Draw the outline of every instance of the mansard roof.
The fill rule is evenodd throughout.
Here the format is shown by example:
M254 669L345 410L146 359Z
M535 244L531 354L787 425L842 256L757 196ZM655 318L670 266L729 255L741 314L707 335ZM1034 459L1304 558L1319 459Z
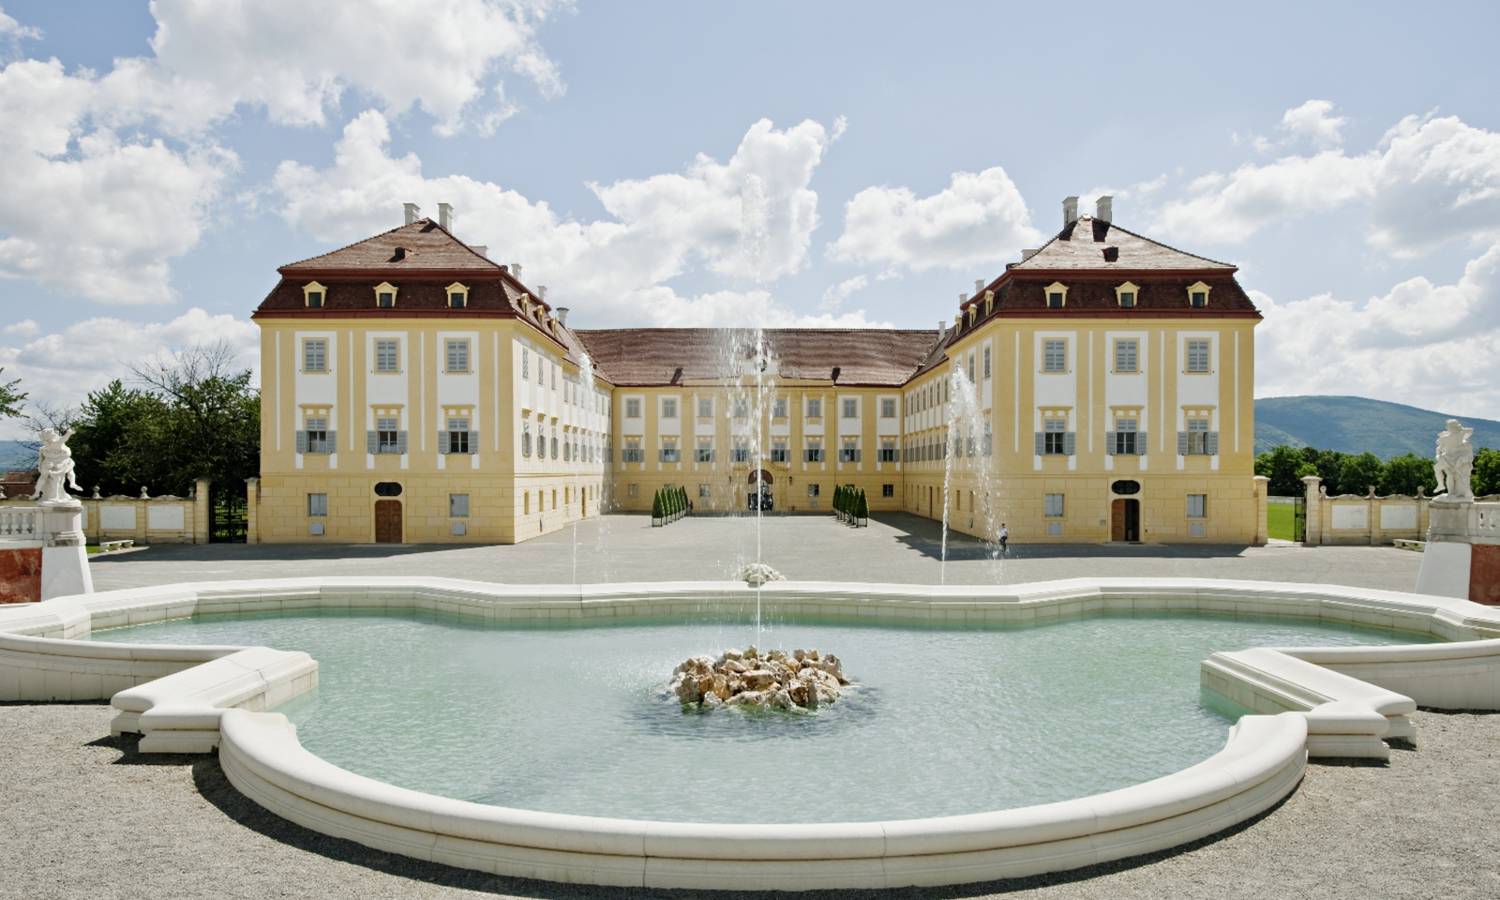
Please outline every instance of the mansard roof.
M1111 271L1220 271L1233 274L1237 266L1183 251L1124 229L1112 223L1089 216L1082 216L1066 227L1029 258L1006 266L1007 271L1023 272L1044 270Z
M316 272L353 272L396 275L404 272L436 270L500 275L506 268L472 249L431 219L423 218L411 223L317 256L284 265L278 270L284 274L308 274Z
M777 360L780 378L829 381L842 386L899 386L912 376L936 345L939 333L933 330L858 329L787 329L765 329L763 334ZM579 330L573 333L583 342L600 373L616 386L664 386L691 381L722 381L737 376L734 347L747 341L752 332L743 329L673 328L633 328L625 329Z

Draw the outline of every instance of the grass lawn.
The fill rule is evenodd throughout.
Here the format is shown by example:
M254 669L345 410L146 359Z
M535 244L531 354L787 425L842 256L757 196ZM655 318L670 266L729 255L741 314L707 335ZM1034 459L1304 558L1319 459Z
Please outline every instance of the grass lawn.
M1273 539L1294 540L1294 531L1295 505L1291 503L1269 503L1267 509L1267 526L1268 536Z

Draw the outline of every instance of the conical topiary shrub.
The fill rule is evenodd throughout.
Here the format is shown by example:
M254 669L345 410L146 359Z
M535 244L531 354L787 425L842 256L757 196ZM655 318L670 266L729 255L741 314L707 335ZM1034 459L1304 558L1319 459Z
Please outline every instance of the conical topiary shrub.
M868 523L868 507L866 495L864 490L860 489L857 496L855 511L855 515L857 519L862 520L866 526Z
M659 490L654 494L652 506L652 524L654 528L665 524L666 509L662 491Z

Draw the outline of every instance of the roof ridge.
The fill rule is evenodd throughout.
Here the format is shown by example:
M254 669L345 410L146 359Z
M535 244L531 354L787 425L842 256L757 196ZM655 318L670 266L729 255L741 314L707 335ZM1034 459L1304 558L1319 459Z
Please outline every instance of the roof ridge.
M349 243L331 250L309 257L284 264L280 268L285 268L309 262L341 252L375 239L388 235L422 221L431 221L426 219L420 219L410 223L406 223L376 234Z
M1238 269L1233 263L1217 260L1173 246L1157 239L1151 238L1118 225L1108 220L1099 220L1105 222L1112 229L1118 229L1136 238L1183 255L1219 265ZM1087 218L1092 222L1095 217L1083 216L1079 219Z
M400 225L310 257L283 264L277 269L285 269L310 263L348 251L359 246L416 226L421 226L421 230L431 229L436 230L470 254L502 272L508 271L508 268L479 253L464 241L442 226L439 222L428 217L423 217Z

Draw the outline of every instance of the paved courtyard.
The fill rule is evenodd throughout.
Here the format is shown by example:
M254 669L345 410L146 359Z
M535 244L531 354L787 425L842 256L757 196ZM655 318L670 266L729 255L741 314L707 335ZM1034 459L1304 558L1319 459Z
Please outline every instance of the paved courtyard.
M1011 545L1008 556L994 561L984 544L962 536L950 538L946 567L941 561L942 530L929 520L904 514L872 519L868 528L850 528L827 516L767 516L761 523L762 558L792 580L973 584L1013 583L1085 576L1185 576L1335 583L1400 590L1414 589L1421 555L1388 547L1214 546L1088 544L1084 545ZM184 581L312 575L435 575L494 582L531 583L725 579L744 561L755 559L755 523L751 517L688 517L664 528L652 528L648 517L616 515L584 522L572 528L514 546L364 545L168 545L92 559L97 590Z

